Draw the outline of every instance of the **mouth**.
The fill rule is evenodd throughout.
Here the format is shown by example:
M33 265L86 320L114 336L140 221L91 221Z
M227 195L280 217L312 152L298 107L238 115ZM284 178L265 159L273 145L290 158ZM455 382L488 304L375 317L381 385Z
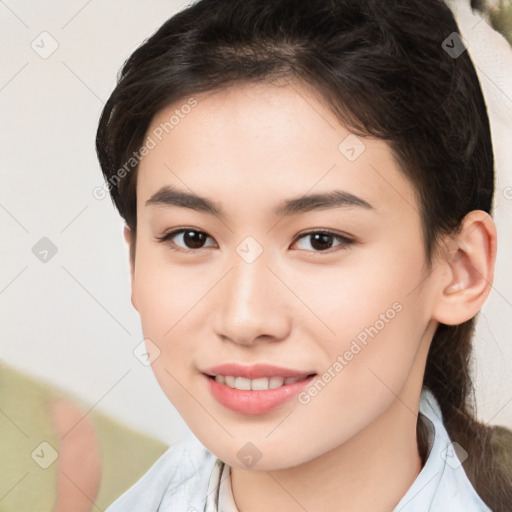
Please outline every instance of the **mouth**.
M269 375L269 367L265 367L266 376L259 376L252 378L244 376L219 373L214 374L208 373L202 374L211 395L219 404L236 413L246 415L262 415L271 411L290 401L311 384L317 375L316 373L300 373L296 371L289 370L285 373L292 373L296 375L290 376L275 374ZM251 372L244 371L246 375ZM252 367L253 373L256 367ZM231 372L235 373L231 367Z
M262 391L276 389L308 379L315 376L317 374L314 373L296 377L289 377L277 376L254 378L253 379L240 376L226 375L212 375L204 374L210 379L218 383L226 386L232 389L236 389L242 391Z

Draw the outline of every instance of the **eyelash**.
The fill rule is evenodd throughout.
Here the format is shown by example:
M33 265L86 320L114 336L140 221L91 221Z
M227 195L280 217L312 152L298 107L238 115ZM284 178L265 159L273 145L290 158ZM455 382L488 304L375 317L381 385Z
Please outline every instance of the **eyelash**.
M355 243L355 240L343 235L327 230L318 230L316 231L311 231L301 234L296 241L311 235L318 234L331 236L339 240L341 243L334 247L323 251L310 251L308 252L320 253L331 253L339 249L336 248L343 247L348 248ZM156 239L159 243L163 243L167 242L171 239L180 234L187 232L201 233L206 235L210 238L204 231L191 228L181 228L156 237ZM189 249L178 248L174 242L170 242L169 247L178 252L186 253L197 252L207 248Z

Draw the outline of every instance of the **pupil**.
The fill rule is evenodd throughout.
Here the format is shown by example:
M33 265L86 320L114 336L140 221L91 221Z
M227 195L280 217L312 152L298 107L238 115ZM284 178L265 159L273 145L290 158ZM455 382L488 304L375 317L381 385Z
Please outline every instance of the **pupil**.
M202 244L203 242L204 244L204 238L203 233L201 233L193 231L189 231L184 233L184 240L186 245L191 248L201 248Z
M331 235L327 234L314 234L313 237L313 241L311 245L315 248L324 249L329 248L332 246L332 242ZM315 244L320 241L320 243L319 247L316 247Z

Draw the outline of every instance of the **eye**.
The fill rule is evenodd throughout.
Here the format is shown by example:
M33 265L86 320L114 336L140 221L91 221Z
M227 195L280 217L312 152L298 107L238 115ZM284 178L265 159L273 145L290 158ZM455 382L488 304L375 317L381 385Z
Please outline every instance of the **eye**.
M333 247L333 238L336 239L340 242L334 247L344 248L353 244L354 240L346 236L329 231L323 230L321 231L313 231L303 234L299 238L299 242L310 237L310 246L317 250L312 252L325 252Z
M205 242L209 237L205 232L191 228L181 228L164 234L155 238L162 243L170 241L170 248L177 251L188 252L205 248ZM314 248L313 252L325 252L333 247L345 248L353 244L354 240L346 236L325 230L313 231L300 235L297 241L301 241L310 238L310 247ZM181 245L171 240L181 236ZM339 243L333 246L333 239L337 239Z
M185 252L196 250L204 248L204 242L209 237L205 232L190 228L182 228L170 232L155 238L160 242L166 242L173 239L173 238L181 236L182 243L186 246L184 248L180 248L180 246L175 247L177 244L171 240L170 248L174 250Z

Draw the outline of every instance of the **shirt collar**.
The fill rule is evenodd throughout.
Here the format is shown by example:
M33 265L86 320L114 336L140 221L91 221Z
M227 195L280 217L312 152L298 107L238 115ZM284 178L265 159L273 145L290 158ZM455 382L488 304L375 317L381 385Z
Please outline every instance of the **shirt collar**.
M470 512L492 512L485 504L477 494L466 475L461 463L468 455L464 448L451 440L444 426L440 406L430 389L424 387L421 394L419 409L420 420L425 422L427 429L428 446L426 462L416 479L402 498L392 512L414 512L421 510L432 512L443 512L447 510ZM239 512L235 504L231 489L230 467L221 460L217 459L210 477L206 503L204 512Z

